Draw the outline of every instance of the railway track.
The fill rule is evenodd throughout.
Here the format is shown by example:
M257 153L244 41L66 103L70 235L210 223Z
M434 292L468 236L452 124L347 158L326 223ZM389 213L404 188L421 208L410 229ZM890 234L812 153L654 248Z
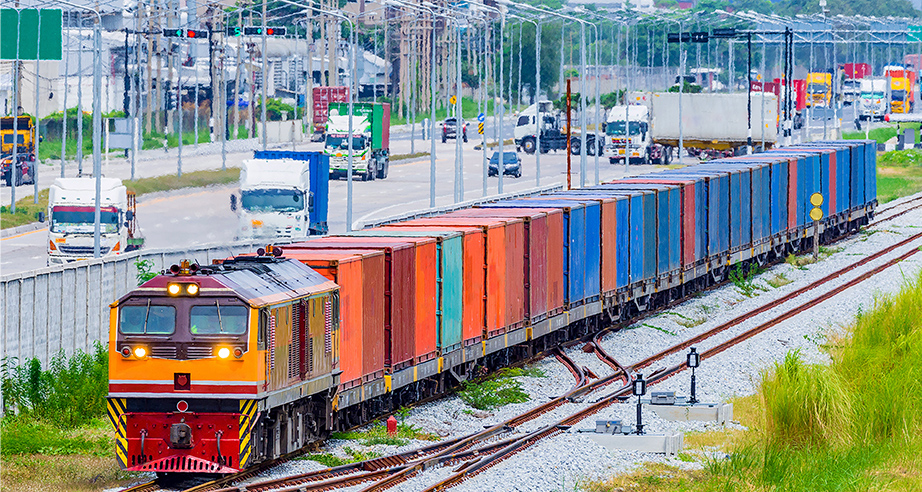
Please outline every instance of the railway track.
M590 383L585 368L578 367L559 348L550 352L568 368L575 380L573 388L563 395L511 419L469 436L448 440L413 451L299 475L242 486L233 485L253 478L277 465L305 452L301 451L233 475L185 489L189 492L250 490L255 491L284 489L288 487L299 487L292 490L330 490L373 482L366 490L386 490L408 479L424 469L464 462L468 463L456 473L465 476L472 476L497 462L542 439L560 432L559 428L551 429L543 428L520 437L501 439L518 427L564 404L614 382L622 382L622 387L590 407L607 401L611 404L625 396L625 391L629 392L629 375L731 328L748 319L776 308L793 299L889 253L922 238L920 232L793 292L629 366L624 366L603 351L599 343L600 337L622 326L609 328L596 333L583 347L583 351L595 353L614 372ZM809 302L761 325L762 329L747 331L745 338L734 337L735 342L725 342L701 354L703 358L711 357L801 312L809 306ZM821 302L918 252L912 250L822 295L815 302ZM874 221L872 226L922 207L922 195L902 203L898 207L914 202L919 203ZM655 384L683 370L684 364L654 372L648 379L649 384ZM156 480L125 490L132 492L159 491L163 486ZM581 412L561 421L556 426L567 427L572 419L585 412ZM450 484L439 484L438 490ZM480 458L476 463L469 463L475 458Z
M425 489L426 492L444 490L460 483L492 467L543 439L556 435L598 413L605 408L631 395L632 389L630 384L625 383L619 388L574 414L527 434L499 451L483 458L463 469L456 470L452 475ZM825 301L918 253L920 248L912 248L899 255L814 298L802 302L773 318L700 352L702 359L709 359ZM751 317L775 307L779 307L798 296L873 260L883 256L922 238L922 234L916 234L861 261L840 270L831 277L824 278L771 303L748 313L722 325L651 356L627 369L633 371L651 364L712 336ZM657 384L687 369L683 362L654 372L647 377L648 386ZM380 488L368 488L364 490L384 490Z
M880 212L889 212L886 216L877 218L877 219L869 223L868 227L872 227L884 222L888 221L912 211L922 208L922 195L918 196L902 202L886 209ZM904 209L900 207L913 203L915 204ZM902 209L891 213L891 209L901 208Z

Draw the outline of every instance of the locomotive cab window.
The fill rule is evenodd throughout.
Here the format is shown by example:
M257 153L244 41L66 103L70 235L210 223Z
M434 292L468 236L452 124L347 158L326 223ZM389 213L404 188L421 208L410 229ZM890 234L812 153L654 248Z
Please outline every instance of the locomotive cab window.
M130 305L121 307L119 311L119 329L123 334L140 335L168 335L174 333L176 324L176 310L174 306L153 305L147 304L145 305Z
M193 305L190 310L190 332L194 335L237 335L245 333L247 328L248 310L246 306L232 305L226 300L216 300L207 305Z

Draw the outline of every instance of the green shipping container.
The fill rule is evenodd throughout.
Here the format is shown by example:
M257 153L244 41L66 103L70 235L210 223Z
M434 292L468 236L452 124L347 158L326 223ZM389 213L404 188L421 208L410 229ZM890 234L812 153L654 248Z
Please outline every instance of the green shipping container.
M372 150L389 149L390 109L390 103L353 103L353 112L355 116L364 117L371 122ZM348 115L349 106L349 102L332 102L328 104L331 110L336 109L340 115ZM356 125L354 131L362 131L365 129L360 128Z
M463 244L462 233L450 231L415 230L411 228L374 228L353 232L346 235L365 237L433 237L437 242L439 271L437 273L437 328L438 332L437 345L442 355L459 348L462 340L463 302Z

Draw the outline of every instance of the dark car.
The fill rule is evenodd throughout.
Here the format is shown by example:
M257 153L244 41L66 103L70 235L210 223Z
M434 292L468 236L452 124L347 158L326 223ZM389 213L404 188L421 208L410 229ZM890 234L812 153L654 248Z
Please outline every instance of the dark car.
M443 122L442 133L442 142L445 143L448 138L457 138L457 125L456 118L450 117ZM464 142L468 142L467 131L467 123L462 120L462 138Z
M28 153L18 153L17 158L18 163L15 170L11 173L12 161L12 155L7 155L0 158L0 177L7 186L19 186L23 184L34 184L35 174L35 158L34 154Z
M503 153L504 175L511 175L517 178L521 177L522 173L521 162L517 152L512 151ZM499 152L494 152L489 162L488 176L498 175Z

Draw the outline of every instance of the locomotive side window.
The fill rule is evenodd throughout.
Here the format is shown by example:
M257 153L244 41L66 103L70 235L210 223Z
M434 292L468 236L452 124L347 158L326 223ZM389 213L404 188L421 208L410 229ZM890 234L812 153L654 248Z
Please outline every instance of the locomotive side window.
M269 311L266 309L261 309L259 313L259 321L257 337L257 350L266 350L268 337L269 315Z
M248 315L248 308L241 306L230 306L222 305L216 300L214 305L192 306L190 310L190 330L193 335L203 335L242 334L246 332Z
M144 335L142 334L165 335L174 333L176 322L176 310L174 306L148 305L133 305L121 307L119 311L119 330L125 334Z

